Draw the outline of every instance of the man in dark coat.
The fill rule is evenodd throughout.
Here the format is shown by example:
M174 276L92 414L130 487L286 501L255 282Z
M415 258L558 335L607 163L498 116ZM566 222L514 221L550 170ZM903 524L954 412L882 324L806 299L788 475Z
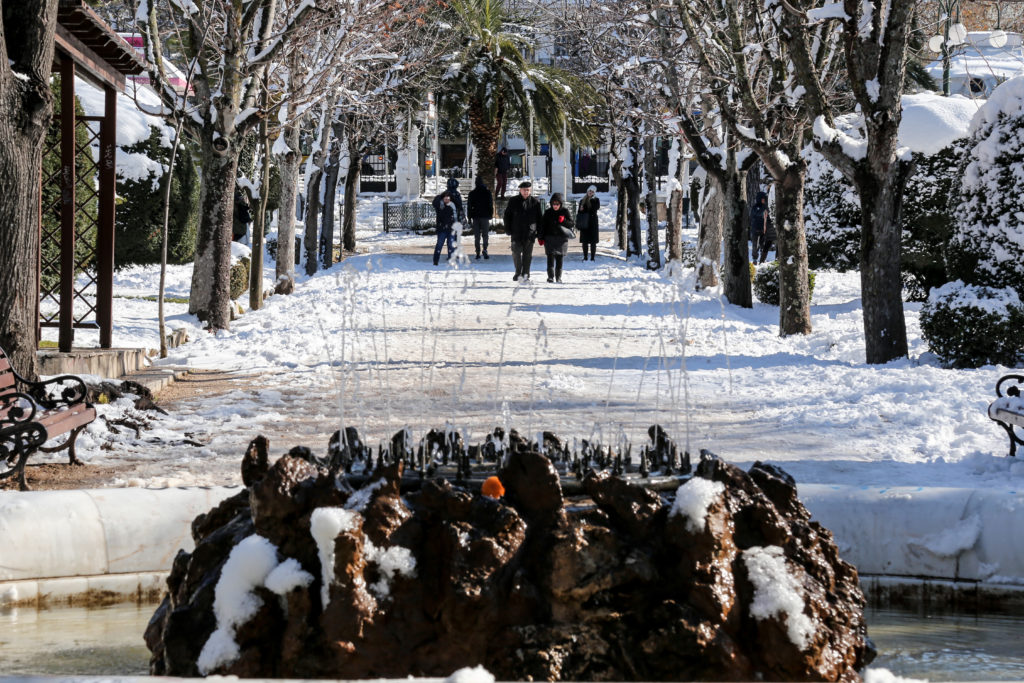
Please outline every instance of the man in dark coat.
M236 187L234 197L233 223L232 232L232 240L238 242L243 242L248 234L248 225L252 220L248 199L245 193L241 189Z
M752 245L751 262L758 261L758 254L760 253L759 263L764 263L767 257L768 252L776 238L776 234L768 204L768 194L762 191L757 194L755 203L750 212L750 238Z
M467 212L473 229L476 259L481 259L481 241L483 259L488 259L489 226L494 210L492 194L481 177L477 176L475 189L470 192L468 197Z
M459 191L459 183L457 179L453 177L448 179L446 186L449 195L456 212L456 218L459 223L465 223L465 215L462 197Z
M547 258L547 282L554 282L561 283L563 260L568 248L569 239L573 233L573 218L564 204L561 193L553 193L550 199L550 207L543 213L538 242L544 247Z
M456 210L450 194L446 191L435 197L432 203L436 213L436 225L437 239L433 256L433 265L438 266L442 246L447 241L447 252L449 260L455 250L453 231L456 220Z
M496 158L496 196L504 199L508 178L508 174L511 167L511 161L506 147L502 147Z
M542 218L541 203L531 195L532 184L528 181L522 181L519 186L519 195L510 199L503 215L506 231L510 236L515 272L513 280L517 281L521 278L529 280L533 246Z

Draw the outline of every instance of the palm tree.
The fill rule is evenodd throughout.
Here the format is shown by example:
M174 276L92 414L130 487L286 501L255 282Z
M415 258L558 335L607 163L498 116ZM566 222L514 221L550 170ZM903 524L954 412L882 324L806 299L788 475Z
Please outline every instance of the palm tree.
M468 115L472 143L477 152L476 173L491 188L494 183L496 150L504 123L513 122L526 130L531 111L535 124L557 147L561 146L563 129L574 142L591 143L596 136L596 128L588 124L589 115L598 99L594 90L582 79L559 68L529 62L531 38L524 32L522 22L513 22L502 0L450 0L446 19L452 21L456 51L450 56L439 99L440 104L450 121Z

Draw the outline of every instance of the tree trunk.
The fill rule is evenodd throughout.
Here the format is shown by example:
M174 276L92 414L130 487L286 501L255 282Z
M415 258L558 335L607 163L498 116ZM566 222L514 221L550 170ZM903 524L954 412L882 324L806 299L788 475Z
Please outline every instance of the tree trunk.
M648 269L655 270L661 267L661 260L659 243L658 222L657 181L655 164L656 160L654 138L649 136L644 142L644 175L647 186L647 191L645 199L648 224L648 257L646 265Z
M326 270L333 266L333 254L335 211L337 189L341 150L343 140L341 126L335 126L333 140L331 144L329 160L325 170L325 188L323 196L323 218L321 224L319 250L321 266Z
M687 175L685 164L689 164L688 160L679 152L676 168L676 180L679 186L671 192L668 209L668 223L666 231L666 249L668 253L668 261L681 262L682 257L681 234L683 222L684 202L683 203L685 189L683 185ZM677 152L683 148L683 139L676 139Z
M276 284L275 292L279 294L291 294L294 290L295 228L295 209L301 157L298 153L300 138L299 122L294 122L285 126L282 133L290 151L278 159L278 164L281 187L281 193L279 213L277 259L275 267Z
M863 311L867 362L872 364L883 363L906 356L908 352L900 270L901 234L901 211L903 188L907 174L906 164L897 161L889 169L888 173L872 175L862 169L860 181L858 185L862 215L862 234L860 263Z
M709 174L708 190L712 193L704 202L698 231L697 258L697 282L696 286L698 290L716 286L718 282L716 269L721 259L721 245L724 221L727 214L726 204L728 200L725 189L717 175Z
M487 108L477 98L470 101L468 113L472 142L476 156L476 174L478 178L483 180L487 188L495 188L497 145L500 136L504 109L503 100L499 100L495 120L491 121L487 114Z
M807 249L803 218L803 197L806 168L803 163L793 163L788 166L785 174L776 184L776 211L775 224L777 236L777 252L779 264L780 309L780 335L808 334L812 331L809 304ZM900 283L897 257L896 282Z
M0 274L0 344L19 373L33 380L37 379L37 309L39 286L39 260L41 175L44 140L53 111L53 98L49 87L56 21L57 0L28 0L23 2L8 2L2 6L3 29L0 34L0 127ZM15 77L13 71L26 77Z
M639 139L635 136L630 138L629 145L631 161L627 176L624 181L627 195L627 212L628 234L627 257L634 254L639 256L642 252L642 240L640 210L640 174L642 173L640 155L641 144Z
M250 310L258 310L262 307L263 297L264 237L266 233L266 211L270 190L270 175L271 149L266 119L264 118L260 125L260 135L263 145L263 156L260 191L258 210L254 218L251 253L249 298Z
M320 187L323 173L319 167L311 172L306 188L304 246L305 273L312 276L317 270L318 232L321 203L320 199L321 193Z
M625 250L627 242L626 233L626 211L627 205L626 196L625 180L622 173L622 160L616 160L611 169L616 188L617 201L616 206L616 221L615 225L617 238L617 246L619 250Z
M345 185L343 223L343 248L347 251L354 251L356 247L356 216L357 192L361 175L361 150L356 137L350 137L348 145L348 166L345 170Z
M200 141L203 176L200 201L202 213L198 228L196 253L191 286L189 311L207 323L211 330L229 329L231 317L230 280L232 225L238 154L237 140L227 138L227 148L220 152L214 149L211 136L203 136Z
M726 236L726 248L723 278L723 287L726 298L731 304L747 308L752 308L752 298L751 283L748 261L749 247L744 183L746 174L736 169L734 152L727 155L727 166L730 170L724 176L723 201L723 226Z

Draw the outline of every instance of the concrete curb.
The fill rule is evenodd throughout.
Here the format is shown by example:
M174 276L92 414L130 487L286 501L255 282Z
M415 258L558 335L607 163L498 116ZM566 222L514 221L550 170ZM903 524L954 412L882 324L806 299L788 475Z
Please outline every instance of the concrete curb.
M179 549L192 550L191 521L199 514L207 511L224 499L241 491L240 487L150 489L135 488L26 492L0 492L0 605L56 602L133 600L155 589L162 590L162 581Z

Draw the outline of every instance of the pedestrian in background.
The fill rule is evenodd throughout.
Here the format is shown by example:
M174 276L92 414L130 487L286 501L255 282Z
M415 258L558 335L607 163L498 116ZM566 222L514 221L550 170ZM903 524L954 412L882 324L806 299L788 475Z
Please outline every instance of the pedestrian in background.
M494 214L494 204L491 192L482 178L478 176L476 180L476 187L468 194L467 211L473 229L476 259L480 259L482 254L484 259L488 259L488 249L490 220Z
M767 193L762 191L757 194L755 203L750 212L750 224L749 229L752 245L751 262L764 263L769 251L777 237L773 222L770 213Z
M590 260L595 261L596 245L599 240L598 211L600 207L600 200L596 196L596 186L592 185L588 188L585 196L579 204L576 220L576 225L579 232L580 241L583 248L583 261L588 260L588 249Z
M507 148L503 146L496 157L496 187L495 196L501 198L505 197L509 171L511 167L511 160L508 153Z
M538 241L544 247L547 258L547 282L554 282L561 283L563 260L567 252L569 239L575 236L573 229L573 220L569 211L565 207L561 193L555 193L551 196L549 208L543 213Z
M461 223L465 223L465 215L463 201L459 189L459 183L456 178L450 177L447 181L446 188L456 212L456 220Z
M454 226L457 216L455 207L450 194L447 190L435 197L432 203L436 213L436 225L437 239L433 256L433 265L438 266L442 245L447 242L447 253L450 260L455 250L454 239Z
M529 280L534 240L537 236L542 217L541 203L531 195L532 183L525 179L519 185L519 195L510 199L503 215L505 230L510 236L515 273L513 280L517 281L521 278Z

